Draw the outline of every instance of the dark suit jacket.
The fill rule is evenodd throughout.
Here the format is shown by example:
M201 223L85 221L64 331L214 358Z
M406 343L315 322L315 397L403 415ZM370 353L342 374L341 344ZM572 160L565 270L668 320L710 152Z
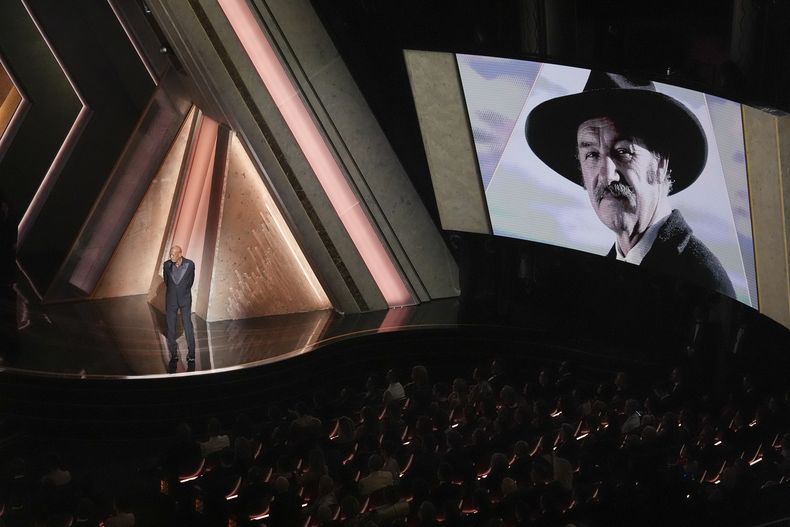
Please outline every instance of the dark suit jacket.
M696 237L692 234L692 230L683 218L679 211L675 208L660 229L651 249L645 256L641 263L641 267L677 276L709 289L714 290L731 297L735 297L733 286L726 272L717 257ZM614 245L607 256L611 258L616 258L616 250Z
M194 262L184 257L181 264L186 266L185 272L180 282L176 284L172 277L171 270L174 266L173 262L169 260L165 261L163 265L163 276L166 287L166 307L170 308L191 306L192 299L191 290L194 281L195 271L195 266Z

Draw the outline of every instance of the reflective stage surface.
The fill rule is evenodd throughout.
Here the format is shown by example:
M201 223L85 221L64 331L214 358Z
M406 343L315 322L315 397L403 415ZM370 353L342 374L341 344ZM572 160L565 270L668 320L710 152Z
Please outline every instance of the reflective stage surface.
M186 360L186 341L179 323L179 361L171 364L167 348L165 316L148 303L145 295L45 305L25 302L22 294L17 300L18 341L17 352L4 345L2 369L24 370L30 373L94 377L116 376L127 377L175 374L190 372L204 373L263 364L309 352L336 340L361 335L413 327L454 325L457 321L457 299L436 301L418 306L392 309L356 315L342 315L330 310L263 317L251 319L207 322L192 314L196 338L196 362L188 364Z

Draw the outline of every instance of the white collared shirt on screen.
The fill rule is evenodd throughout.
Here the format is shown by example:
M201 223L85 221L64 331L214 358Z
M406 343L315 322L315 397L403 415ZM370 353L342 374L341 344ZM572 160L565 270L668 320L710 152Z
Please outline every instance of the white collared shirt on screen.
M650 226L645 232L639 241L624 256L618 244L615 240L616 260L623 261L636 265L640 265L645 256L651 249L660 229L664 224L670 215L668 214Z

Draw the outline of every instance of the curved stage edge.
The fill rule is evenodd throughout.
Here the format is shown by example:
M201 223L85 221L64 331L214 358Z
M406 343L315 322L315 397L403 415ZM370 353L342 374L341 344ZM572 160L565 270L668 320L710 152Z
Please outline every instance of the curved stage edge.
M439 300L426 304L359 314L345 315L329 310L270 316L250 319L207 322L192 313L196 342L196 360L192 364L186 361L186 343L179 320L179 360L175 365L169 360L164 315L148 304L145 295L49 305L25 305L20 311L24 313L15 353L4 355L0 370L6 374L77 379L152 379L186 375L205 375L263 366L295 357L338 342L379 333L433 327L453 327L457 325L458 299Z
M453 332L461 334L483 333L534 338L549 331L547 323L534 316L486 318L463 309L459 298L437 300L419 305L358 314L345 315L329 310L263 317L251 319L208 322L193 314L196 339L196 362L186 362L186 343L179 324L179 360L175 365L169 360L164 315L148 304L145 295L109 299L44 305L24 304L21 310L23 322L17 336L17 353L3 356L0 371L5 375L71 379L133 380L216 374L264 366L311 353L331 345L386 333L401 332ZM608 349L600 352L607 354L614 350Z
M398 368L403 379L408 379L410 367L422 363L439 378L467 377L475 365L483 364L495 357L503 358L516 370L535 377L541 364L571 359L587 370L607 378L619 368L637 367L655 369L656 364L642 364L627 355L613 356L602 363L597 353L576 346L557 343L553 333L539 329L492 323L460 323L441 319L457 314L457 300L442 300L416 307L355 316L336 316L334 334L326 334L309 345L260 360L214 370L202 370L171 375L161 373L132 376L62 373L4 368L0 373L0 419L8 430L24 431L26 437L53 438L68 441L123 441L169 436L177 422L184 421L199 425L212 416L230 420L241 413L259 417L265 415L272 404L281 405L311 398L327 399L346 385L359 389L360 380L371 374L381 378L389 368ZM410 313L410 319L404 323L402 317Z
M614 371L627 370L640 381L650 383L684 360L684 343L691 328L678 326L676 331L666 331L667 325L658 318L643 346L633 346L634 338L647 334L644 327L633 326L630 334L623 333L623 325L601 324L567 312L562 296L564 316L545 302L531 301L502 308L475 298L438 299L421 305L355 315L343 315L329 311L276 316L239 321L206 323L196 318L197 356L194 372L186 369L184 342L180 342L180 360L175 374L167 373L168 355L163 335L163 318L141 297L89 301L43 306L22 306L18 356L6 358L0 372L0 424L8 433L23 429L28 436L74 439L165 437L179 420L200 423L213 416L265 415L272 404L287 404L307 398L326 399L344 386L358 386L370 374L381 379L388 368L396 368L406 380L413 365L422 363L439 378L468 377L473 368L498 357L523 379L535 379L541 366L571 360L592 379L611 380ZM767 346L766 340L752 343L757 353L732 355L711 330L707 332L712 356L703 354L687 365L699 367L711 384L726 385L734 373L760 367L779 375L788 363L786 329L777 332L761 326L757 332L779 345Z

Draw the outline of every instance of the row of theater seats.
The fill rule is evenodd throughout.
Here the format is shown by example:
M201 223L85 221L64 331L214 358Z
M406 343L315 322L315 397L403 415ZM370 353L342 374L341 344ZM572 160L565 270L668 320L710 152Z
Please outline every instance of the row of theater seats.
M164 455L160 489L173 500L175 514L191 524L318 526L340 524L379 525L549 525L566 524L611 525L650 512L642 523L715 518L726 523L780 512L770 502L787 490L790 467L788 397L759 392L750 379L717 398L697 391L679 368L673 371L668 381L643 388L631 385L625 372L617 374L611 383L593 383L564 362L556 373L547 367L524 378L511 378L498 363L474 371L470 379L432 381L421 365L412 369L410 383L403 387L392 370L381 385L371 376L359 394L346 387L332 400L297 401L286 413L276 410L255 423L243 424L227 435L226 449L203 456L183 425L170 455Z
M152 468L118 478L140 478L150 493L137 496L131 513L123 501L92 516L85 512L85 494L59 491L60 485L47 481L45 498L21 498L19 489L10 494L17 469L4 487L4 520L7 525L28 525L15 518L43 518L41 525L133 525L135 516L144 525L271 526L315 527L337 525L416 526L443 525L653 525L707 523L742 525L778 515L786 508L790 481L790 392L772 393L748 377L722 394L705 393L677 367L667 379L652 383L630 381L628 374L579 370L568 362L528 370L497 361L474 370L469 378L432 378L424 366L411 367L409 383L400 383L398 371L359 379L359 387L345 386L332 395L319 388L313 396L296 394L289 404L271 404L266 415L241 415L211 420L199 439L186 422L178 426L174 438L163 446ZM64 470L54 461L50 470Z

